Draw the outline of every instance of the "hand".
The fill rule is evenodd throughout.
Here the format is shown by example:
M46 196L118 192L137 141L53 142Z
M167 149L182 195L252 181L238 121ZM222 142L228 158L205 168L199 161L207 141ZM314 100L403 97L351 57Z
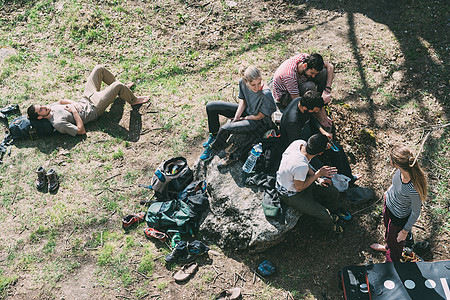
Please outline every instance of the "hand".
M333 135L330 133L325 131L324 130L323 135L327 137L327 138L332 140L333 139Z
M333 177L337 172L337 168L329 166L323 166L323 167L319 169L316 173L317 174L321 177Z
M74 102L73 104L75 108L78 112L81 112L82 108L82 105L78 102Z
M404 230L401 230L398 234L397 238L397 242L399 242L399 243L406 240L406 237L408 233L408 231L407 231L403 229Z
M322 94L322 97L324 101L324 104L328 104L331 100L331 93L324 90Z
M328 178L319 178L318 181L319 184L325 187L328 187L332 185L332 181Z
M65 110L66 110L72 113L72 114L77 113L78 113L78 112L74 105L73 104L69 104L65 106Z

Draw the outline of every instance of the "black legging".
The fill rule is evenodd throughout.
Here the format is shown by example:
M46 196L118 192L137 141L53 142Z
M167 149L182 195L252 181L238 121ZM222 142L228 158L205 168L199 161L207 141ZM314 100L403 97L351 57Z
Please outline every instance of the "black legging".
M216 140L211 145L213 149L220 151L226 147L229 136L234 133L249 133L259 138L270 126L265 123L263 119L255 121L256 120L243 120L234 122L230 122L220 127L219 114L228 118L233 118L238 108L238 104L219 101L213 101L206 104L206 108L208 119L209 132L213 134L217 134ZM242 117L249 115L244 111Z

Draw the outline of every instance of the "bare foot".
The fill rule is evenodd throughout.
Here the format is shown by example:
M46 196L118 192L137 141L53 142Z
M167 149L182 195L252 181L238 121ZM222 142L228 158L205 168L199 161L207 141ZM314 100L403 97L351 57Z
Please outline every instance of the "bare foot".
M128 82L124 85L127 86L129 88L130 88L136 83L129 81L131 82Z
M375 244L371 244L370 247L372 249L376 251L380 251L383 252L387 251L386 248L386 247L387 246L376 243L373 243Z
M149 101L149 97L145 96L138 96L136 100L134 101L132 105L136 105L145 103Z

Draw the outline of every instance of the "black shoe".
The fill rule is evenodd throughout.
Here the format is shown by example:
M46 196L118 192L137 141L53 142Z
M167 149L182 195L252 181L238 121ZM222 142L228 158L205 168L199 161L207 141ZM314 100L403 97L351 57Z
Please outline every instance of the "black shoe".
M58 176L55 170L54 169L50 169L46 174L47 179L48 183L48 190L49 192L53 192L57 190L59 187L59 181Z
M0 111L1 113L7 116L13 115L17 114L16 115L20 114L19 104L12 104L0 109Z
M181 241L177 243L177 244L172 250L170 253L165 256L164 260L169 263L172 262L177 261L180 257L187 258L188 254L189 255L187 247L187 243L185 241Z
M36 171L38 177L37 178L35 182L35 185L38 190L40 190L44 188L47 182L46 173L45 169L41 166L40 165Z
M0 112L0 122L3 123L7 128L8 126L8 120L6 115Z

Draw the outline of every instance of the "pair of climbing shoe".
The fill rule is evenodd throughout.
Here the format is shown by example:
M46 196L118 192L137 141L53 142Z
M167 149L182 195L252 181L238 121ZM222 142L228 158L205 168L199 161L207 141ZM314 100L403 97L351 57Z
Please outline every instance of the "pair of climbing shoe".
M191 262L197 258L197 257L206 253L209 251L209 247L200 241L196 240L189 243L185 241L179 241L169 254L164 257L165 261L169 263L173 262L178 261L182 263L187 263Z
M59 178L55 170L51 169L47 171L41 166L39 166L36 171L37 175L37 178L35 182L35 185L38 190L42 190L43 189L47 186L48 190L48 192L52 193L56 191L59 187Z

